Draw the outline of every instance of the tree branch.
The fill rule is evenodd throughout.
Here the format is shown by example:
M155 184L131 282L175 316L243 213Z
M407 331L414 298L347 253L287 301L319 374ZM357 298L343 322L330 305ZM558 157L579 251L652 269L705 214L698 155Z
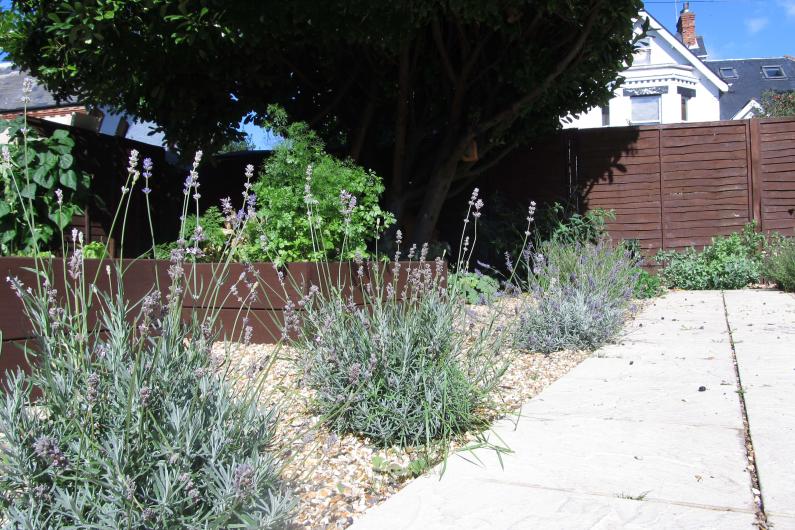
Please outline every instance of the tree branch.
M543 81L527 94L488 120L483 122L477 127L476 132L481 133L489 129L515 115L521 111L521 109L542 95L552 82L565 72L572 62L581 52L595 24L597 17L598 8L603 0L597 0L592 8L585 26L581 32L577 40L569 51L553 70Z
M438 19L434 18L432 22L432 29L433 39L436 45L437 50L441 58L444 69L451 83L454 85L456 84L456 77L455 72L451 63L445 46L442 37L440 26L439 27Z

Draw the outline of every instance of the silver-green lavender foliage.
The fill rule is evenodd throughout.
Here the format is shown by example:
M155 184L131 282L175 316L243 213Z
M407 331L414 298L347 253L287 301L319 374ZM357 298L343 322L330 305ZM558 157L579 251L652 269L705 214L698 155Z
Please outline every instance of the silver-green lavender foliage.
M533 252L527 252L525 258L531 271L528 281L531 298L522 309L516 333L516 343L522 348L545 353L567 349L595 349L615 338L619 332L627 315L640 270L629 252L621 245L614 247L604 240L596 244L584 243L567 244L554 242L543 243Z
M421 261L421 268L409 273L409 283L402 302L398 300L392 282L381 286L378 279L364 287L372 293L370 307L360 307L346 300L343 294L335 289L327 295L318 294L308 303L303 328L303 348L308 362L306 375L308 382L316 391L320 410L335 431L366 436L378 445L423 446L452 437L480 425L478 407L486 404L490 393L502 372L497 345L488 340L467 341L468 328L456 325L467 320L466 309L460 298L452 298L434 277L438 271Z
M37 342L29 351L31 374L7 374L8 389L0 403L0 524L9 529L122 528L279 528L286 524L294 502L280 482L278 463L271 455L276 412L260 408L256 383L239 389L221 364L211 356L215 315L210 312L185 319L181 309L185 291L197 296L186 273L185 257L192 249L181 247L172 253L169 288L162 293L157 287L142 299L131 304L124 296L121 264L104 269L111 291L94 288L97 279L85 271L82 236L74 230L72 253L63 263L62 294L53 287L54 276L45 262L37 261L36 282L26 286L17 278L6 279L22 300ZM131 157L131 180L122 192L127 194L135 185L137 154ZM199 186L192 171L186 197Z
M426 260L427 245L418 251L414 246L407 252L408 264L399 261L401 250L390 265L357 260L351 264L354 273L347 283L354 288L337 288L338 282L327 276L326 285L311 290L309 296L299 302L302 312L299 343L306 363L305 379L315 391L320 412L334 431L366 436L378 446L413 446L446 451L447 442L460 433L485 427L483 413L506 366L506 361L499 353L502 334L492 319L487 318L476 325L461 293L444 285L445 263L439 259L432 262ZM470 205L475 225L482 204L474 194ZM367 306L355 305L351 293L358 293Z
M173 304L162 306L156 291L140 302L139 328L124 320L130 309L121 294L103 299L102 319L107 335L85 330L81 307L60 307L48 282L29 293L16 279L10 281L22 298L35 325L38 351L30 376L12 375L0 409L0 448L0 505L7 528L228 528L234 526L275 529L285 523L292 503L279 482L277 466L269 452L275 420L273 412L260 410L254 394L235 392L211 362L210 349L213 338L207 325L183 322ZM32 395L32 388L40 389L40 396Z

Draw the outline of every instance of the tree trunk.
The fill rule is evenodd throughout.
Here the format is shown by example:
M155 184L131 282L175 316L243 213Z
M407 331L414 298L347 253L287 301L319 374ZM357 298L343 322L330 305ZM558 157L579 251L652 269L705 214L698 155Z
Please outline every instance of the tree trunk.
M422 203L417 215L416 222L412 235L412 241L419 245L432 241L437 222L451 186L456 171L457 161L445 165L432 175L425 192Z

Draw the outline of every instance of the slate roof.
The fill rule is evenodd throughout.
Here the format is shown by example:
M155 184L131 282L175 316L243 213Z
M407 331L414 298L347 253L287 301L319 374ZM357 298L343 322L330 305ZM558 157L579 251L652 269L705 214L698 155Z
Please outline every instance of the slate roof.
M725 120L730 119L752 99L760 103L762 94L768 90L783 91L795 90L795 60L790 57L773 57L771 58L735 59L727 60L715 60L705 61L706 65L723 80L728 83L730 88L728 92L721 95L720 102L720 119ZM786 79L767 79L762 72L762 66L781 66L785 74ZM727 78L721 75L719 70L724 67L733 67L738 75L736 79Z
M697 47L688 47L689 50L700 59L705 60L708 55L704 41L703 36L696 36L697 43ZM676 32L675 37L681 42L683 42L682 34Z
M25 78L30 77L27 73L20 70L10 63L0 63L0 112L7 112L19 110L23 109L22 96L22 86ZM34 85L32 93L30 95L31 100L26 107L30 110L76 104L76 100L73 97L61 102L56 101L52 94L34 80Z

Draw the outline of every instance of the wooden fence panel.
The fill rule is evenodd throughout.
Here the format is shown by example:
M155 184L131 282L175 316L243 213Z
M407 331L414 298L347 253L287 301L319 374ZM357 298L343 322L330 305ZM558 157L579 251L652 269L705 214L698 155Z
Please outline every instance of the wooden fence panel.
M752 218L749 195L748 131L745 122L722 122L690 126L658 127L661 137L660 155L662 180L661 195L663 214L663 248L672 249L709 244L712 237L731 233L741 229Z
M747 222L755 220L764 231L777 231L792 235L795 228L795 118L775 118L653 126L568 130L520 150L505 161L494 175L489 174L482 180L498 190L507 190L511 196L526 198L545 197L552 199L566 194L561 191L568 184L581 212L596 208L613 209L616 215L607 228L614 239L638 239L647 255L659 250L708 245L713 237L739 231ZM543 178L526 178L528 172Z
M759 120L758 129L758 154L759 190L761 213L761 229L768 231L774 230L792 235L795 224L795 118L785 120Z
M576 149L576 181L581 210L600 208L615 211L615 219L608 223L607 228L614 238L637 239L644 253L652 253L662 245L661 221L659 135L656 130L624 128L606 129L581 130L578 134Z

